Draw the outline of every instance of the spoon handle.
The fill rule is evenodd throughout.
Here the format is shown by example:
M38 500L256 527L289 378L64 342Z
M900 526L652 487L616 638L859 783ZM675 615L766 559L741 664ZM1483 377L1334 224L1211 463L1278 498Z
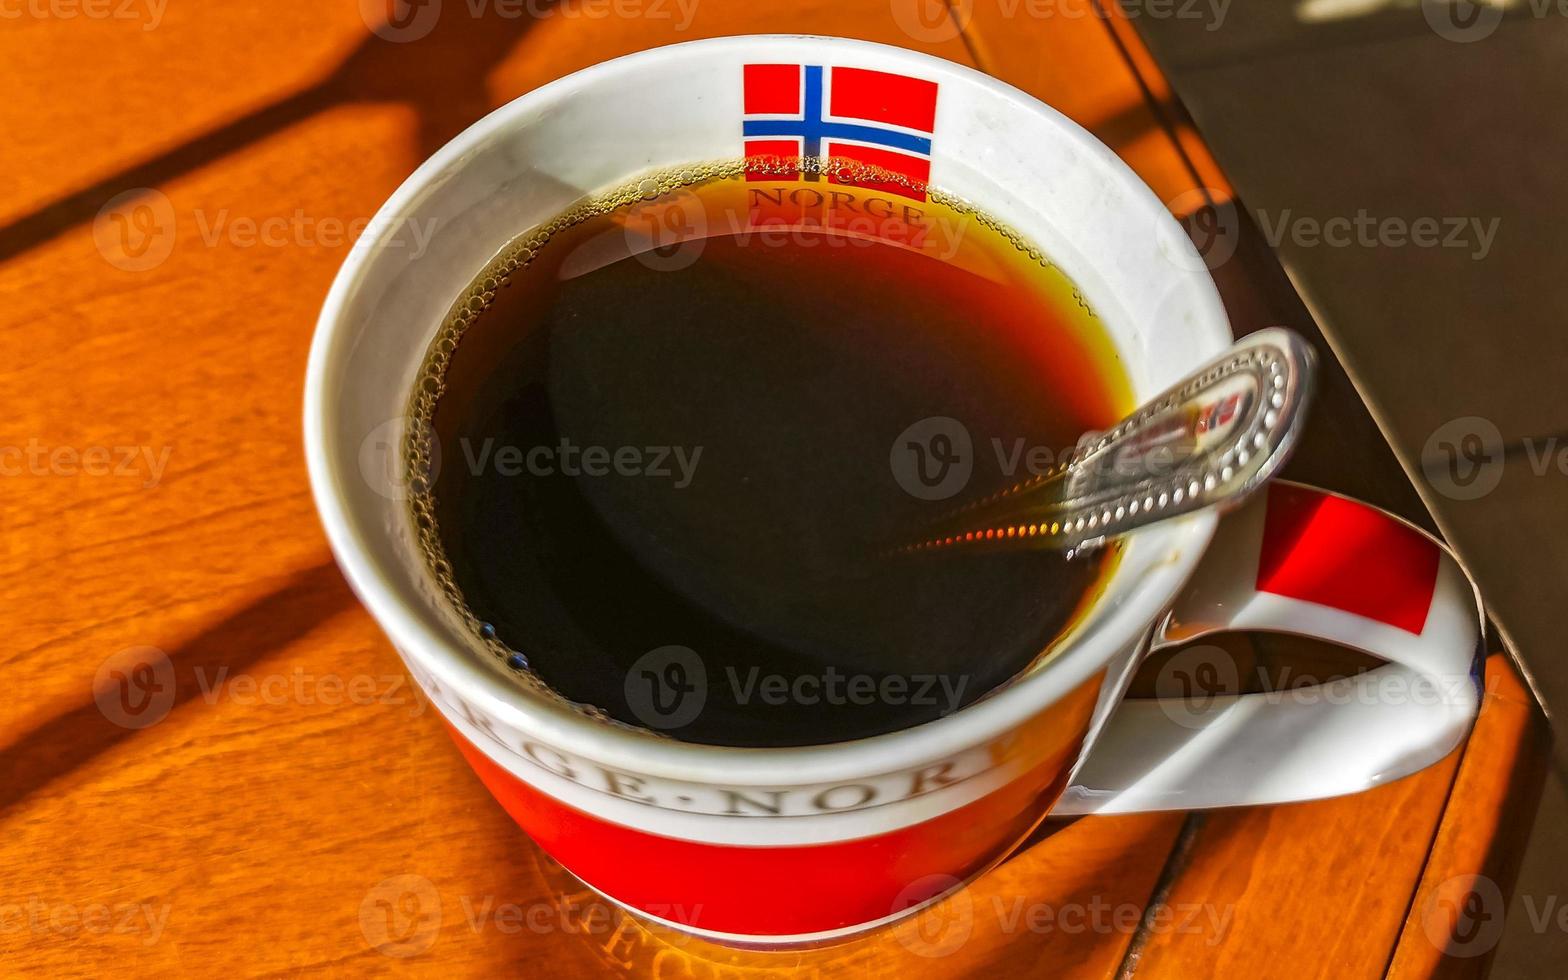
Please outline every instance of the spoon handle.
M1035 547L1074 549L1094 546L1144 526L1207 507L1234 508L1278 470L1296 444L1309 400L1314 362L1311 347L1296 333L1278 326L1254 332L1102 434L1084 440L1065 464L992 496L969 504L940 522L906 552L961 545L1025 544Z

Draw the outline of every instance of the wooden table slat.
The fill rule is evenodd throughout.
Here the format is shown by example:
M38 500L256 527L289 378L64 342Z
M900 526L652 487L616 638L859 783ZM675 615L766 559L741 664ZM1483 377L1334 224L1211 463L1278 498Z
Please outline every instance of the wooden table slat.
M1504 918L1549 766L1551 734L1535 701L1505 657L1497 654L1488 662L1483 708L1465 748L1465 753L1388 972L1389 980L1413 980L1418 977L1467 978L1483 976L1503 935Z

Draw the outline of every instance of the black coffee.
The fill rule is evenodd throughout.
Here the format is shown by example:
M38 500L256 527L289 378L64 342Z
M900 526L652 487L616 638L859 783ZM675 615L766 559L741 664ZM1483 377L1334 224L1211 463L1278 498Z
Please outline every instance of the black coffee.
M1014 483L1131 407L1127 384L1101 326L1066 277L1010 233L937 192L884 180L853 187L828 175L737 175L735 165L660 175L633 191L587 203L509 246L457 303L416 393L413 414L432 423L440 458L433 480L416 482L415 512L429 556L450 597L512 671L588 709L688 741L737 746L798 746L874 735L931 721L998 688L1049 650L1094 593L1115 557L1023 550L896 554L891 547L957 507ZM426 458L423 440L409 443L416 472Z

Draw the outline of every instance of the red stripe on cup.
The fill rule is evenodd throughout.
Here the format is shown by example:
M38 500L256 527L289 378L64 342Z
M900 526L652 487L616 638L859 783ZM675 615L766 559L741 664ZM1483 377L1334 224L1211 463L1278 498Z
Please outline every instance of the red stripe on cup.
M540 847L571 873L615 900L669 920L673 908L686 918L677 925L743 936L793 936L832 931L885 918L908 908L908 887L935 874L966 881L1027 833L1063 789L1079 741L992 794L932 819L883 834L851 840L796 846L743 846L714 844L671 838L600 819L558 801L517 778L448 726L456 743L493 796Z
M1327 606L1393 626L1418 635L1423 631L1433 601L1440 559L1438 547L1420 533L1367 505L1304 488L1277 483L1269 487L1265 525L1260 551L1256 587L1259 591Z

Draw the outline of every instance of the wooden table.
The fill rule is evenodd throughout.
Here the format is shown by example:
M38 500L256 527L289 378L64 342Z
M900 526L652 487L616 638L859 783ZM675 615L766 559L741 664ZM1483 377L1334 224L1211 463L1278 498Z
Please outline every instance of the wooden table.
M1289 807L1053 822L1000 870L909 924L838 949L780 954L738 953L648 930L597 902L537 851L486 795L332 565L306 486L298 423L304 362L316 310L359 225L422 159L484 112L548 80L618 54L701 36L810 31L887 41L984 68L1059 107L1108 142L1182 215L1231 193L1124 18L1073 0L1044 7L982 2L932 10L921 0L809 0L765 9L737 0L534 3L535 16L474 18L454 0L428 37L397 44L372 35L355 4L52 3L12 6L0 28L7 189L0 203L0 275L9 409L0 441L5 707L0 713L0 975L481 973L499 968L561 977L990 976L1398 976L1472 972L1486 955L1443 956L1451 909L1464 908L1453 952L1485 954L1541 782L1545 726L1507 662L1492 657L1481 721L1467 745L1424 773L1357 797ZM1309 443L1295 473L1413 513L1413 498L1343 376L1329 376L1324 439L1368 450L1357 466ZM1312 324L1269 255L1243 236L1238 258L1215 270L1238 328Z

